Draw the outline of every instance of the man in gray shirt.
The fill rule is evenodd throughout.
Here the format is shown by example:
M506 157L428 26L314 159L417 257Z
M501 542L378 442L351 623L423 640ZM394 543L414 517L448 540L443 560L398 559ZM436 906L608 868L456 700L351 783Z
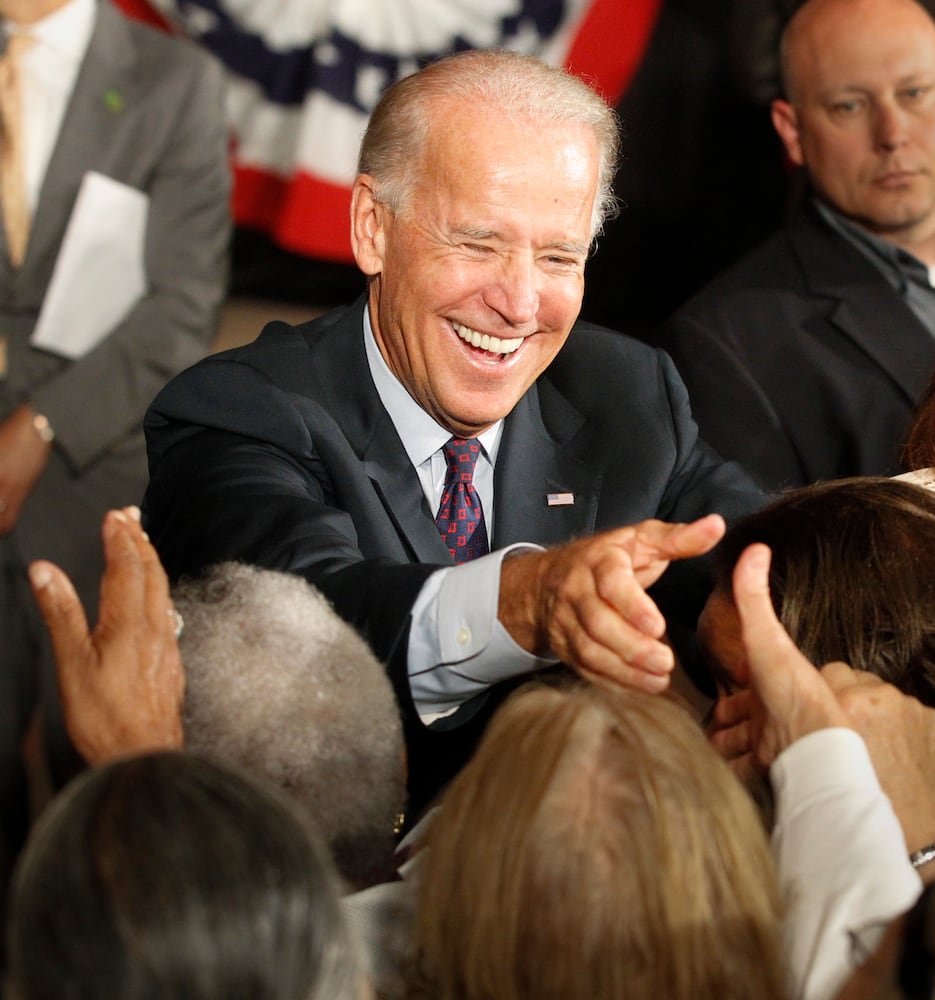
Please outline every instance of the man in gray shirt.
M780 50L786 98L772 102L772 120L791 161L806 172L811 191L797 218L698 294L672 317L662 337L688 387L694 414L705 439L725 456L741 461L767 491L847 475L893 474L916 401L935 362L935 168L935 22L916 0L808 0L786 26Z

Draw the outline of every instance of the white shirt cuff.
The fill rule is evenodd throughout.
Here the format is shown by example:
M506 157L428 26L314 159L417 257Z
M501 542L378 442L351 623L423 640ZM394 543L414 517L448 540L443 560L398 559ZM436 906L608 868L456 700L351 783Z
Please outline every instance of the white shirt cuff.
M518 543L459 566L439 570L427 580L414 605L409 640L408 668L411 692L418 712L424 722L449 714L468 700L500 681L534 671L555 661L533 656L518 646L497 618L501 564L508 555L541 550L540 546Z

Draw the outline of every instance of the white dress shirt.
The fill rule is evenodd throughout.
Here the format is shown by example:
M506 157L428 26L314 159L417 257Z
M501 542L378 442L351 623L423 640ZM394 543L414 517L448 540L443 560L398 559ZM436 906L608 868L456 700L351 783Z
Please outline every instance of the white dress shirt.
M533 544L518 544L501 549L471 562L439 570L427 580L413 607L408 650L408 670L412 695L421 719L427 723L453 712L470 698L485 691L495 682L533 671L554 661L535 657L519 647L498 620L500 565L508 554L541 549ZM369 367L378 394L421 481L429 507L434 513L439 507L445 475L445 460L441 450L452 434L435 422L409 394L384 361L373 336L368 310L364 311L364 338ZM484 452L477 464L474 482L481 499L489 538L493 538L493 474L503 426L502 420L479 436Z

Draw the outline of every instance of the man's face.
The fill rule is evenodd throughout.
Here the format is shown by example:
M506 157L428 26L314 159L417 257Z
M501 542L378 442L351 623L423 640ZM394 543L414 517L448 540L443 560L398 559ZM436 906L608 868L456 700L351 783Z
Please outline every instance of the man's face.
M356 240L358 264L371 276L370 305L374 333L385 360L412 396L438 423L460 436L473 437L507 414L560 350L580 309L598 172L598 148L590 129L574 125L537 129L528 123L505 120L484 108L460 108L451 101L439 104L424 163L406 207L396 215L356 185L355 226L362 222L367 235Z
M922 10L904 0L834 0L818 4L800 32L790 39L786 64L791 104L777 100L773 108L773 121L793 162L806 167L816 192L838 210L868 230L907 248L935 236L935 26Z

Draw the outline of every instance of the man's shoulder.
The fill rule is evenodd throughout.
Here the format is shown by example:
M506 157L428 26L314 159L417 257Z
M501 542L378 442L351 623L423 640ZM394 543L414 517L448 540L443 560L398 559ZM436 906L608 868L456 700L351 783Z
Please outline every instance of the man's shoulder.
M254 340L206 358L203 363L233 362L271 373L282 370L287 371L298 355L306 355L324 345L333 337L339 340L352 336L355 329L362 335L362 313L358 302L353 305L338 307L302 323L292 324L275 319L266 323Z
M849 285L878 281L885 285L885 279L850 241L823 220L814 208L804 208L789 223L752 249L713 279L674 313L673 318L676 322L688 316L710 312L735 312L750 304L759 307L764 302L810 301L830 294L846 296Z
M733 329L739 337L748 330L757 337L769 330L800 326L804 319L830 298L847 298L850 286L886 282L869 261L841 235L817 217L816 213L803 211L792 221L738 260L676 310L664 326L660 339L660 345L672 352L681 336L705 329L717 330L720 336Z
M653 405L653 401L663 389L667 374L662 370L667 362L660 351L626 334L579 319L573 328L564 346L537 382L540 401L543 406L570 404L590 420L614 418L622 412Z
M574 325L565 344L552 365L567 366L617 364L624 365L649 361L657 354L654 348L628 334L579 318Z
M753 295L762 296L803 291L807 286L806 275L811 251L818 240L844 243L843 239L826 228L824 232L818 228L818 224L808 216L801 215L754 247L715 277L678 310L677 314L715 305L735 296Z
M105 37L105 44L112 43L129 57L137 73L142 76L171 81L178 75L201 77L207 76L223 82L223 71L219 60L206 49L188 38L166 32L127 15L106 1L100 4L96 31Z
M273 388L314 397L321 382L322 362L330 367L329 360L339 356L349 365L354 331L360 332L362 354L362 330L359 306L336 308L321 316L296 325L277 320L268 321L253 341L207 356L172 379L154 401L156 409L170 399L188 398L194 400L209 386L216 386L220 392L242 390L248 386Z

